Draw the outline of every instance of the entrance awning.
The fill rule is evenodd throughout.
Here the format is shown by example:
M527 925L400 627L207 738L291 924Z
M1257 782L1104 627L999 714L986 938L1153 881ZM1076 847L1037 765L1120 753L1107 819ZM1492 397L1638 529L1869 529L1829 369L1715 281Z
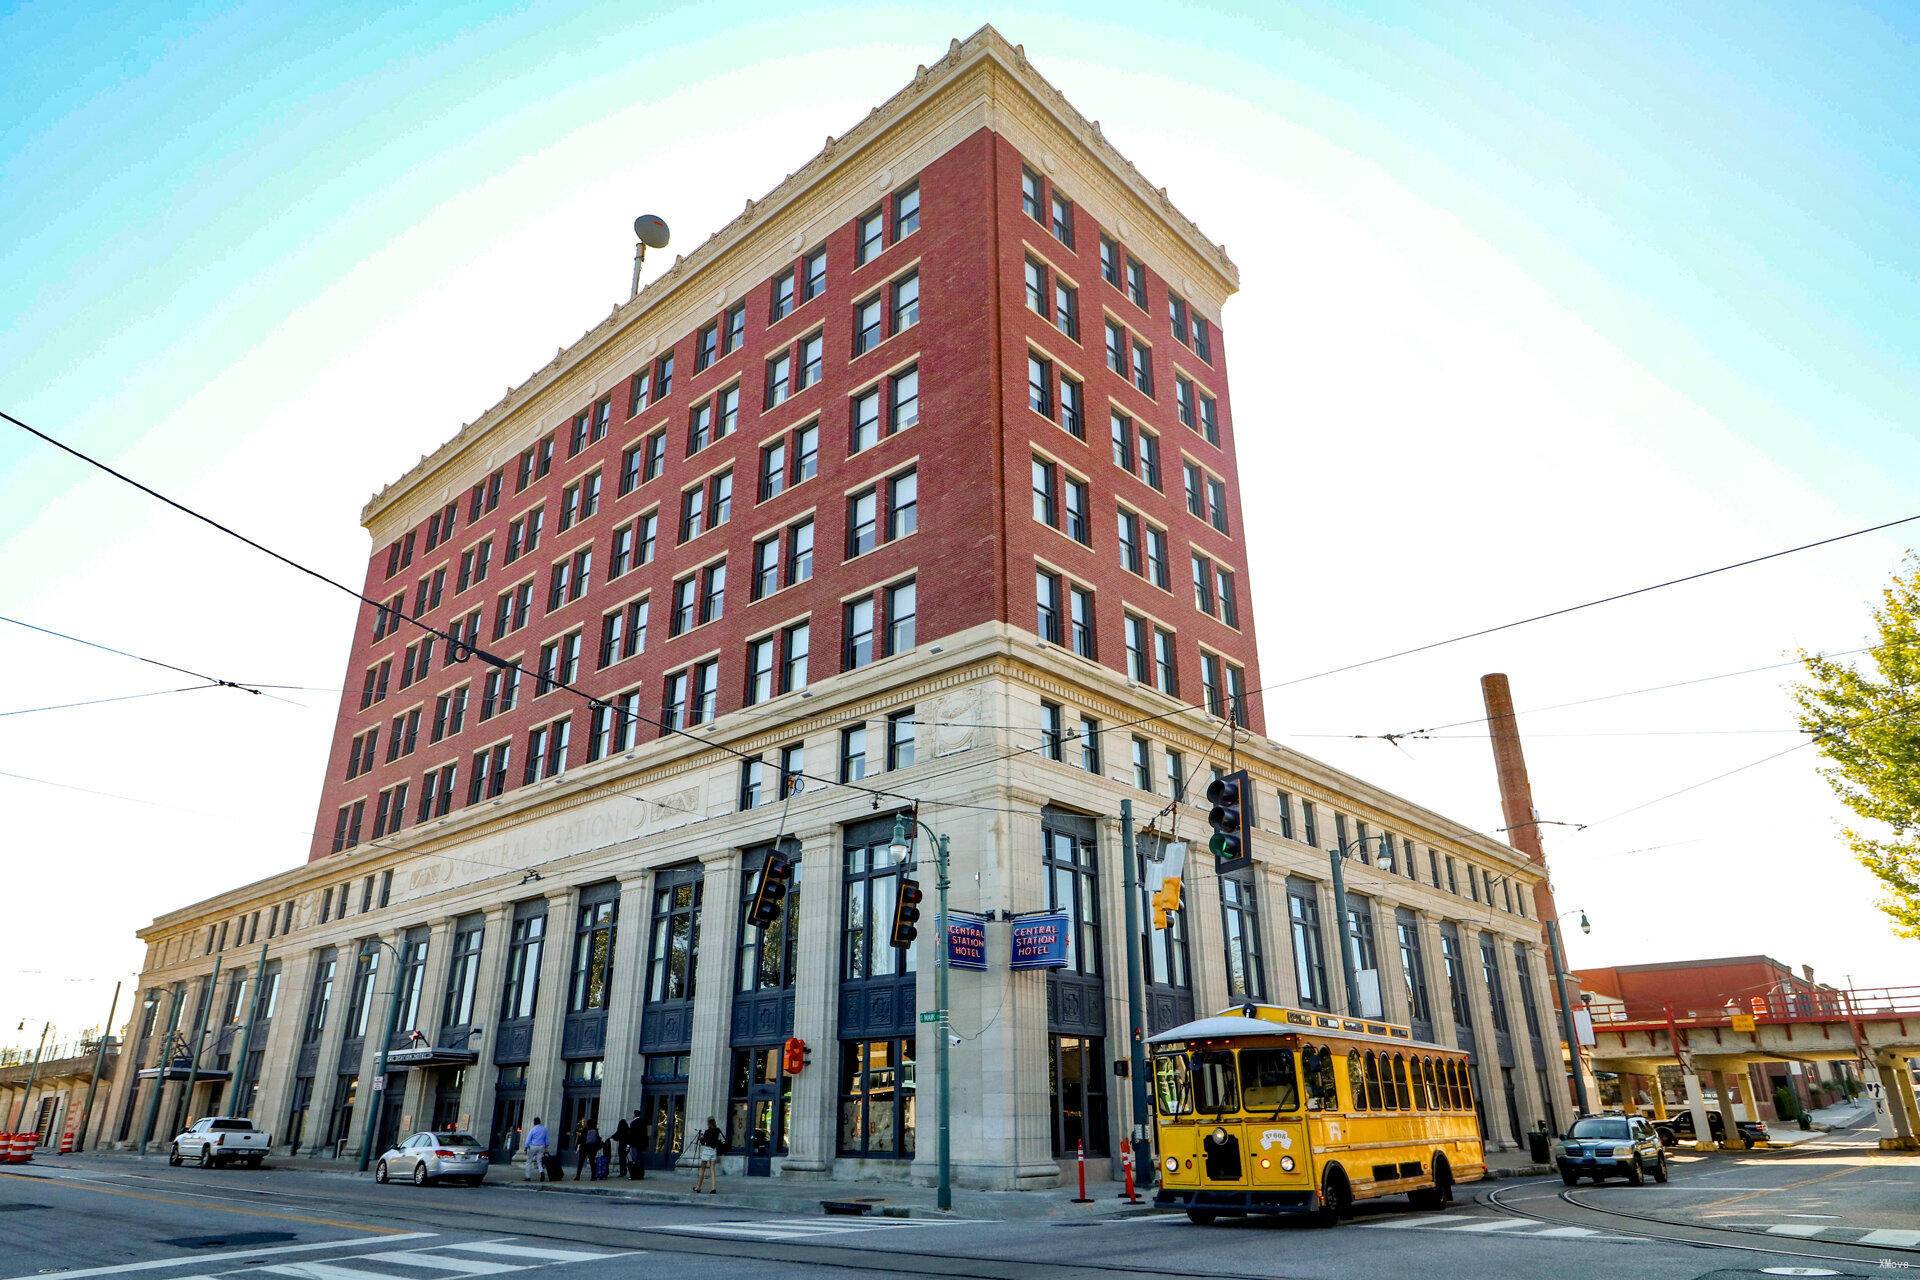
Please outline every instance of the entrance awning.
M478 1053L474 1050L452 1047L418 1045L389 1051L386 1057L386 1064L389 1069L416 1068L433 1068L474 1065L478 1060Z

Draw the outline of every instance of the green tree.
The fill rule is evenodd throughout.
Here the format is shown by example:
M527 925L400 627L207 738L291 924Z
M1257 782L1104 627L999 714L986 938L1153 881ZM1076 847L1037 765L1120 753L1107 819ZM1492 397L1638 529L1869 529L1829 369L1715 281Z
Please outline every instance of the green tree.
M1860 663L1843 663L1801 652L1808 680L1793 687L1801 725L1829 763L1821 772L1838 797L1863 823L1842 829L1850 850L1886 889L1876 905L1892 919L1895 935L1920 939L1920 555L1911 554L1883 592L1881 605L1872 614L1878 637Z

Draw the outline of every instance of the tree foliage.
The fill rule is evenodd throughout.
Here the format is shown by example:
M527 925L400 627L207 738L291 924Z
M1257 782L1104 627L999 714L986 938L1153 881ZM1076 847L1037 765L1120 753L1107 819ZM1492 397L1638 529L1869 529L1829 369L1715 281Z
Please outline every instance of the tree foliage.
M1882 603L1872 614L1878 637L1860 662L1848 664L1801 652L1808 679L1793 688L1801 725L1829 763L1821 772L1840 800L1863 822L1842 829L1853 855L1885 886L1878 906L1890 917L1896 935L1920 939L1920 557L1911 554L1882 594Z

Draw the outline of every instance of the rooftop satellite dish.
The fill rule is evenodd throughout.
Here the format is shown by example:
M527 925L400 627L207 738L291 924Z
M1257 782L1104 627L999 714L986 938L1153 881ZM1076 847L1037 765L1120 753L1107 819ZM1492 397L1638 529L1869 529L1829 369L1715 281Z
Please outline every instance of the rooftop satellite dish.
M637 239L646 246L653 248L664 248L669 242L669 229L667 223L657 215L645 214L635 219L634 228Z
M630 299L637 296L642 265L646 248L663 248L669 243L670 233L666 221L657 215L645 214L635 218L634 231L637 239Z

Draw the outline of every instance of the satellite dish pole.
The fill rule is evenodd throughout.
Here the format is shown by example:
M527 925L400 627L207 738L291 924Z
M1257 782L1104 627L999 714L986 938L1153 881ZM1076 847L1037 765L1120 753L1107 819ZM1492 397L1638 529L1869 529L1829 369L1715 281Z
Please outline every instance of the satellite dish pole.
M669 243L669 229L667 223L656 215L646 214L636 218L634 225L636 244L630 299L637 296L645 252L648 247L663 248Z

